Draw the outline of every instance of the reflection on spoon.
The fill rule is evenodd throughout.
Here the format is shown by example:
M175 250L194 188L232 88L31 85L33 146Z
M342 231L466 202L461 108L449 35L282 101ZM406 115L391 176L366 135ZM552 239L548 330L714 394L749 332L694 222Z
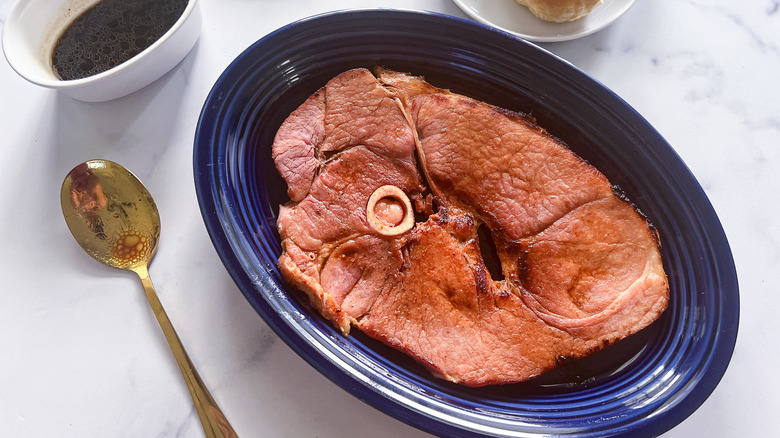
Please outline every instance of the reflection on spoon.
M118 164L104 160L91 160L76 166L65 178L61 191L61 205L66 222L75 239L88 254L101 263L117 268L135 272L140 278L148 300L176 359L192 396L207 437L238 437L203 383L180 341L157 296L148 274L148 265L155 253L160 233L160 219L156 205L148 191L132 173Z
M108 239L102 228L102 223L97 212L106 206L106 198L98 179L88 168L86 163L83 163L70 173L72 178L70 194L71 206L78 211L82 216L91 230L102 240Z

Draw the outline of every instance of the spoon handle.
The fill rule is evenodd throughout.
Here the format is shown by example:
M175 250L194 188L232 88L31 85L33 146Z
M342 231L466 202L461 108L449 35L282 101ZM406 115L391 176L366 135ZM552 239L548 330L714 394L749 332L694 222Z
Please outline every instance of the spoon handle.
M219 408L201 379L183 346L174 328L162 306L158 298L150 278L146 266L140 266L134 270L141 280L146 296L174 355L187 384L197 410L207 438L224 438L237 437L237 435Z

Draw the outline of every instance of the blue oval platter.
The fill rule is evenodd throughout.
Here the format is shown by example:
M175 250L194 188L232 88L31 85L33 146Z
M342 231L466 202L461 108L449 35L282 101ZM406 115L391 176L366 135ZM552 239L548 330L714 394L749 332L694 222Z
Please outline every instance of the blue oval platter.
M446 437L615 436L655 436L669 430L695 411L716 387L726 369L734 349L739 319L738 285L732 256L723 229L704 191L673 149L648 122L615 94L567 62L510 34L468 20L432 13L384 10L334 12L298 21L267 35L240 54L217 80L202 109L194 144L195 185L203 218L217 252L246 299L284 341L316 369L356 397L398 419L426 431ZM547 130L600 170L646 215L658 231L672 296L666 313L647 329L591 357L571 363L531 381L518 384L470 389L436 379L411 359L359 333L344 337L308 305L307 297L285 284L275 266L281 249L275 225L279 205L287 201L284 183L275 170L270 149L278 125L305 99L339 73L352 68L381 66L426 77L430 83L507 109L530 114Z

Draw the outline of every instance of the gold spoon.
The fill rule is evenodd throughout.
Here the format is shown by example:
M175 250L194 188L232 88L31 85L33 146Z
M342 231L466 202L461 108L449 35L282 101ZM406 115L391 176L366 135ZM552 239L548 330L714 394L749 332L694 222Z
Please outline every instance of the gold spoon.
M238 437L203 383L180 341L157 296L148 274L148 265L155 253L160 233L160 220L156 204L142 183L128 170L116 163L104 160L91 160L76 166L66 177L61 188L61 204L64 217L75 239L88 254L98 261L109 266L135 272L140 278L148 300L174 355L192 396L207 437Z

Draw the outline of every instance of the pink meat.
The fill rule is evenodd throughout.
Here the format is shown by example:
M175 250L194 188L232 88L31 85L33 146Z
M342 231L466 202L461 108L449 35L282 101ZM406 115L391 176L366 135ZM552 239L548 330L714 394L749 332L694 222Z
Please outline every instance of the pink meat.
M471 386L525 381L556 367L562 357L582 357L637 332L658 318L666 308L669 292L655 233L644 218L626 201L615 195L607 178L525 117L437 88L416 77L381 69L376 77L362 68L339 74L289 116L279 130L272 150L277 167L287 184L291 202L281 208L278 225L284 251L278 263L286 280L307 294L316 308L346 335L352 326L410 355L441 378ZM365 208L375 189L387 185L397 186L413 200L418 220L410 231L394 236L381 235L367 223ZM479 226L486 227L495 243L503 277L492 279L480 250Z

